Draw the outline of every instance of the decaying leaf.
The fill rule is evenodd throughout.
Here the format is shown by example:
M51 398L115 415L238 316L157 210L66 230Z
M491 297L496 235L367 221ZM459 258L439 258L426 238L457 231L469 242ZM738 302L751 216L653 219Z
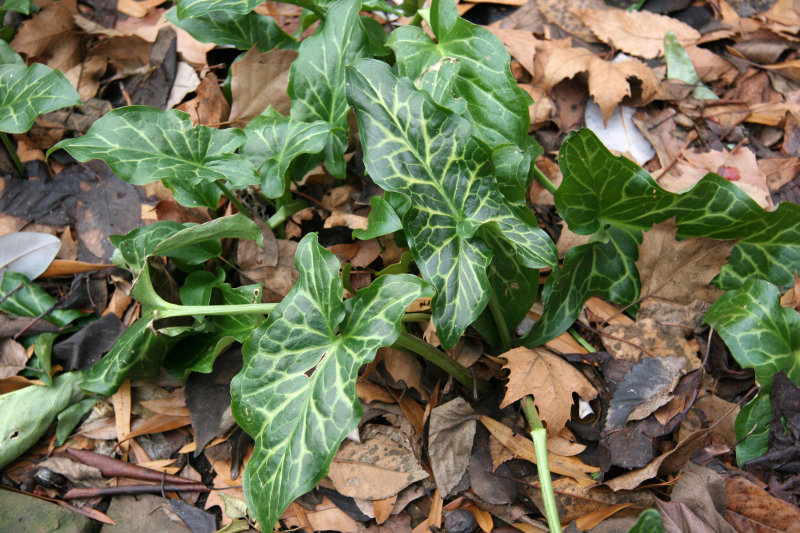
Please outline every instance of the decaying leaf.
M431 411L430 419L428 449L435 480L440 493L446 496L454 489L461 479L468 467L476 429L477 415L465 400L459 397L447 403L438 406Z

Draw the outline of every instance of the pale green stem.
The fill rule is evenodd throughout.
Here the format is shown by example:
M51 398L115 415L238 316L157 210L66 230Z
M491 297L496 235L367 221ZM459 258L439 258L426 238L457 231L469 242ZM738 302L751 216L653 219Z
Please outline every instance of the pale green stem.
M278 304L276 303L263 303L228 305L190 306L171 304L164 302L155 312L154 318L158 319L176 317L193 316L197 315L210 316L220 316L250 314L267 314L273 311Z
M446 372L462 385L471 389L475 385L477 388L478 392L482 394L488 391L488 383L473 377L472 373L468 369L446 354L423 340L406 332L401 332L393 347L417 354L440 368Z
M488 306L499 334L504 351L505 350L509 349L511 345L511 339L508 327L502 312L501 306L494 293L492 291Z
M548 461L546 442L546 431L542 424L532 398L529 394L522 399L522 406L527 420L531 428L531 435L534 443L540 487L547 521L551 533L562 533Z
M402 318L402 322L425 322L430 321L431 315L426 313L406 313Z
M252 214L250 211L227 186L226 186L220 181L218 180L213 182L230 201L236 208L240 212L244 214L250 218L253 218Z
M8 154L18 171L22 177L26 177L26 174L24 166L19 157L17 152L15 148L12 144L8 136L5 132L0 132L0 138Z
M274 229L281 225L285 220L298 211L304 208L308 205L307 201L303 199L295 199L281 204L274 215L267 220L267 223L271 229Z
M534 175L535 179L547 190L554 195L557 189L555 185L549 180L539 168L534 165L533 167Z
M568 331L573 338L584 348L590 353L596 352L596 349L575 331L574 329L570 328Z

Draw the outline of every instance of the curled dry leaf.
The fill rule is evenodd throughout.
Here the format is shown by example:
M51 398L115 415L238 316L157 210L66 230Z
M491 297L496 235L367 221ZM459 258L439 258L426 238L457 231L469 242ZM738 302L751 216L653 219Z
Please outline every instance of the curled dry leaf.
M562 80L571 78L584 71L588 76L589 92L600 108L604 121L608 121L617 105L627 97L626 103L633 105L643 105L653 100L658 93L659 83L654 73L647 65L635 59L629 59L612 63L602 59L590 51L582 48L558 48L551 50L544 74L544 84L549 90ZM632 92L629 78L636 78L641 82L639 91L635 96Z
M570 364L559 357L542 348L515 348L502 355L508 362L503 366L509 370L509 378L506 395L499 407L503 408L529 394L533 395L535 404L542 420L546 424L549 433L558 434L569 419L573 402L573 392L588 401L596 397L597 392L588 380Z
M663 54L663 41L665 33L672 31L683 46L694 44L700 37L699 32L688 25L674 18L645 11L630 11L604 6L604 9L571 9L583 21L600 40L632 55L646 59L653 59Z
M460 397L436 407L431 412L429 430L428 450L435 481L440 493L446 496L455 488L469 466L470 457L477 424L477 415L464 399Z

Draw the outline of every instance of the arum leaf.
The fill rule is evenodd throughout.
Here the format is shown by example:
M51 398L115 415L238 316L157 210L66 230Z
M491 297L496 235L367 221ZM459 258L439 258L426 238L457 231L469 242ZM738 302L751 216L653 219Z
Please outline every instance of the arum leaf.
M254 12L250 12L244 15L229 10L216 10L210 13L182 18L178 18L177 9L170 9L165 15L166 19L187 32L200 42L206 43L211 42L220 46L232 46L240 50L248 50L255 45L262 52L266 52L274 48L289 49L295 49L300 45L294 38L284 32L272 18Z
M239 425L255 439L255 449L244 471L243 483L248 505L263 528L270 529L293 499L312 488L325 474L337 448L347 433L357 425L361 412L355 392L358 367L372 360L378 347L390 345L399 336L401 318L407 305L421 295L429 294L420 279L409 275L383 276L345 302L342 301L343 287L338 275L339 263L335 256L318 245L315 234L308 234L298 245L294 263L300 274L299 280L262 326L254 332L243 347L244 365L231 384L233 413Z
M385 190L403 195L410 202L402 215L402 224L415 260L423 275L437 290L432 306L438 336L444 347L454 346L468 325L474 321L486 306L489 296L489 283L486 271L492 257L490 247L475 233L479 227L509 244L514 250L517 261L531 269L554 265L556 257L554 245L542 231L505 202L494 179L490 153L485 144L470 135L471 126L468 121L435 104L428 93L416 89L409 81L395 76L386 64L372 60L362 60L348 71L348 99L355 110L365 151L364 159L367 170L375 182Z
M511 73L509 55L501 41L488 30L460 18L454 0L432 0L430 11L430 24L437 41L432 40L421 27L405 26L393 31L388 42L397 57L399 74L415 81L432 67L447 59L454 59L460 64L452 86L456 97L465 99L467 106L466 112L474 124L477 136L491 146L509 142L525 148L530 142L528 132L530 125L528 110L529 96L518 86Z
M0 470L35 444L47 431L58 414L71 404L81 399L84 395L78 386L83 378L83 372L68 372L55 377L52 387L30 386L0 396L0 413L4 413L0 420Z
M38 8L35 3L31 0L6 0L3 4L2 9L6 11L15 11L22 14L27 15L31 14L31 12L36 12Z
M50 234L31 232L18 232L0 236L0 278L4 271L18 272L30 279L35 279L45 271L56 256L61 246L60 239Z
M80 311L69 309L51 309L57 304L57 300L51 296L40 286L32 283L25 275L13 272L5 272L0 280L0 300L4 300L0 304L0 310L13 315L33 318L43 315L45 320L61 327L65 326L82 315ZM18 289L21 284L22 288Z
M57 417L56 436L56 446L61 446L86 415L89 413L97 402L97 398L87 398L74 403L59 413Z
M15 63L0 65L0 94L2 98L0 105L0 132L13 133L24 133L30 129L35 119L39 114L46 113L68 106L81 105L81 101L76 91L62 73L39 63L35 63L28 67Z
M363 240L367 240L391 233L402 229L402 224L399 217L389 203L382 196L373 196L370 201L371 208L368 217L367 225L367 230L359 229L353 230L353 237Z
M640 514L635 524L627 533L664 533L663 521L659 512L655 509L647 509Z
M13 64L23 66L27 65L22 58L6 41L0 39L0 64ZM3 9L8 9L8 7L4 7ZM9 4L7 1L5 5Z
M166 178L177 178L185 185L225 180L235 187L241 187L258 184L257 174L245 157L232 153L245 142L245 136L240 130L232 129L219 130L203 126L194 127L188 114L175 110L164 111L146 106L129 106L110 111L94 123L83 137L63 140L48 151L48 155L58 149L63 149L80 161L100 159L107 163L118 177L135 185L142 185Z
M304 40L300 47L298 57L291 66L288 93L292 100L291 117L297 121L308 122L322 121L331 125L332 130L324 150L324 162L327 169L334 177L345 178L345 165L343 156L348 144L347 114L349 110L345 94L345 78L344 67L367 54L369 44L359 16L360 0L339 0L331 5L327 18L320 26L314 35Z
M268 109L265 113L253 119L244 130L248 140L241 151L257 170L261 178L261 191L270 198L278 198L283 195L289 178L299 179L319 161L301 156L319 154L325 147L332 126L329 122L319 121L310 123L283 116L273 109Z
M214 210L217 208L222 192L215 182L207 182L205 181L193 184L189 184L178 178L164 178L161 183L172 191L175 201L184 206L189 207L207 207Z
M164 335L156 335L152 327L155 313L151 312L142 316L131 325L116 342L112 348L102 359L86 372L86 377L81 386L84 390L104 395L110 395L114 393L125 379L146 378L157 375L163 359L178 339Z
M231 12L239 15L243 15L251 12L256 7L262 3L257 0L179 0L177 3L177 15L178 19L184 19L190 17L200 17L213 12L216 17L217 12L224 11Z
M800 315L795 310L780 307L780 294L775 286L763 280L749 280L738 289L727 292L706 312L704 320L718 332L729 348L733 357L744 368L753 368L760 388L758 396L744 407L736 419L737 439L750 434L737 448L737 459L740 465L767 452L769 427L772 416L772 409L769 397L772 386L772 376L782 370L792 382L800 384ZM755 432L750 433L755 425Z
M253 220L243 214L239 213L231 216L221 217L206 223L182 229L159 243L155 248L152 253L156 255L167 255L179 249L197 244L224 238L234 238L254 240L261 245L263 244L263 237L259 228Z
M222 252L221 244L215 238L207 239L202 242L195 242L187 246L176 246L181 243L169 239L180 232L187 230L186 226L172 221L160 221L150 225L135 229L123 236L114 235L108 238L116 246L127 268L135 273L141 272L144 267L146 258L154 253L161 244L168 241L167 249L162 248L161 253L168 257L172 257L182 263L189 265L201 264L214 257L219 256Z

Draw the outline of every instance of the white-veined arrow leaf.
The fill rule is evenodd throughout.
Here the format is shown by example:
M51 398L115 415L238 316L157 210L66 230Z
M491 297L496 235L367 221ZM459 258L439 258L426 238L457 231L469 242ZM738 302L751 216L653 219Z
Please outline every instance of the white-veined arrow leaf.
M329 122L317 121L310 123L283 116L270 107L266 112L252 120L244 130L248 140L243 147L242 152L257 170L261 178L261 190L267 197L278 198L283 195L289 179L299 179L320 160L301 156L319 154L324 149L332 127Z
M345 178L345 164L343 156L348 144L347 114L349 110L345 93L345 80L344 67L365 56L369 49L369 43L359 17L360 0L339 0L330 6L327 18L313 35L302 42L297 58L291 67L288 93L292 100L291 115L294 120L310 123L321 121L330 124L332 129L325 146L323 160L328 171L336 177Z
M704 320L718 332L729 348L732 355L743 368L753 368L760 388L758 396L746 405L737 417L736 424L737 439L745 439L737 445L737 460L741 465L764 454L767 450L772 409L769 398L774 374L783 371L792 382L800 384L800 315L795 310L781 307L779 292L775 286L763 280L748 280L740 288L728 292L715 302L706 314Z
M177 9L173 8L165 14L165 18L177 26L185 30L200 42L211 42L215 44L232 46L240 50L249 50L254 45L263 53L277 47L283 49L296 49L299 45L296 39L284 32L277 24L273 18L253 12L242 14L226 10L218 10L200 15L182 18L178 18Z
M246 141L244 133L236 129L219 130L203 126L194 126L188 114L175 110L164 111L148 106L129 106L110 111L94 123L83 137L63 140L48 151L48 156L53 150L64 149L79 161L104 160L119 178L136 185L142 185L167 178L177 179L187 186L202 182L227 181L234 189L259 184L258 176L250 163L243 156L232 153Z
M29 67L16 63L0 64L0 131L8 133L23 133L29 130L38 115L69 106L78 105L82 103L76 91L62 73L36 62Z
M402 222L395 211L387 200L381 196L375 196L370 199L370 210L367 221L368 225L367 229L357 229L353 230L353 237L363 240L368 240L397 231L402 229Z
M65 326L83 315L80 311L72 309L54 309L58 301L46 292L44 288L31 282L25 275L15 272L3 272L0 277L0 310L16 316L35 317L42 315L45 320L61 327Z
M22 14L27 15L34 13L38 10L38 6L31 0L6 0L3 4L2 9L6 11L15 11Z
M263 236L257 224L244 214L238 213L237 214L218 218L200 225L186 225L180 230L159 243L152 252L153 254L167 256L182 248L210 241L214 241L225 238L249 239L263 245Z
M245 14L250 12L262 3L258 0L179 0L177 6L177 13L179 18L201 16L211 12L228 11L240 14ZM334 0L289 0L288 3L300 6L315 14L323 20L326 16L330 8L335 2ZM365 0L359 8L368 11L380 11L388 13L401 13L398 9L384 0Z
M308 234L298 245L294 263L300 274L299 280L262 326L253 333L243 347L244 366L231 383L233 413L239 425L255 439L254 452L245 469L243 483L248 505L264 530L270 529L293 499L313 488L326 473L339 445L349 431L357 426L362 411L355 393L355 384L360 366L371 361L379 347L393 344L400 332L400 320L407 306L416 298L430 293L421 279L408 275L382 276L346 302L342 302L343 286L338 274L340 265L335 256L319 245L315 234Z
M22 66L26 66L25 62L19 54L4 40L0 39L0 64L13 64Z
M442 60L454 59L460 64L452 85L455 97L464 99L467 104L467 112L475 126L477 136L493 147L499 144L510 142L524 148L531 142L528 133L530 126L528 109L530 98L516 83L510 69L510 57L501 41L488 30L460 18L454 0L432 0L430 11L430 25L437 40L432 40L420 26L405 26L393 31L388 42L397 57L399 74L415 81L431 68L441 64Z
M508 204L497 188L489 149L485 144L471 135L471 122L435 104L428 92L417 90L409 80L396 77L386 64L373 60L362 60L348 70L348 99L355 110L365 151L364 159L367 170L375 182L385 190L401 194L410 201L402 216L402 223L411 249L422 274L437 290L432 307L438 336L444 347L454 346L466 328L484 310L489 298L489 283L486 271L492 256L490 249L475 233L480 227L509 244L514 250L517 261L530 268L553 266L556 261L555 247L545 233L530 222L530 218Z

